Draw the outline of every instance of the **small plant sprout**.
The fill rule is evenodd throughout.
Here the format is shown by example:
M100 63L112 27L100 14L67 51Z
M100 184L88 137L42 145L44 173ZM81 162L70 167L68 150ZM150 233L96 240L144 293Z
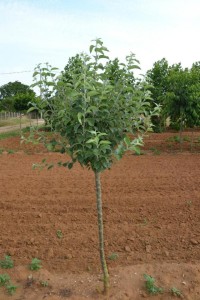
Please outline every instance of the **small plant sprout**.
M114 261L118 259L119 255L117 253L113 253L107 257L109 258L107 259Z
M49 285L48 281L40 281L41 286L46 287L50 286Z
M172 287L170 290L170 292L172 295L173 296L180 298L184 297L183 296L180 290L175 287Z
M41 260L40 260L37 258L33 258L30 265L29 266L30 270L34 270L35 271L39 270L42 266L39 264L41 264Z
M0 260L0 268L5 269L13 268L14 264L14 263L13 261L9 255L5 255L5 256L4 260Z
M163 288L157 287L155 284L155 279L149 275L145 274L144 275L145 283L145 287L148 293L152 295L155 295L163 293L164 289L163 291Z
M5 286L8 282L9 284L10 278L11 277L7 274L0 274L0 286Z
M59 239L62 239L63 238L63 234L61 230L57 230L56 234Z
M12 284L12 282L10 282L7 286L6 284L6 289L9 295L13 295L16 291L17 287L16 285Z

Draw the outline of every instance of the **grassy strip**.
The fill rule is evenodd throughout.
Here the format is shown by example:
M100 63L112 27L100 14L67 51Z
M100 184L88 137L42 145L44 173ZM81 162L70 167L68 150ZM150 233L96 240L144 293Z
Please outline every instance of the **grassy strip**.
M0 127L9 126L21 125L20 124L20 118L11 118L4 120L0 120ZM30 120L26 117L22 117L21 120L21 124L27 124L25 123L29 124L28 123L30 124Z
M7 139L7 138L16 137L20 136L20 130L17 130L13 131L0 133L0 140Z

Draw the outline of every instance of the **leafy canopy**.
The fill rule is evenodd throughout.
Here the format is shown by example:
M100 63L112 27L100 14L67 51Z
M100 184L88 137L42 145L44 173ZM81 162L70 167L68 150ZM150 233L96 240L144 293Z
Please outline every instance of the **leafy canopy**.
M158 106L150 112L150 93L143 82L136 82L132 71L136 68L139 68L139 63L135 58L134 54L127 55L125 63L121 63L117 60L110 62L108 55L108 50L103 44L102 39L96 39L90 47L90 54L81 54L69 60L69 65L65 67L65 70L56 80L54 75L54 68L49 67L42 72L46 72L42 82L40 73L36 68L35 77L37 86L37 76L40 76L39 85L47 87L52 87L50 91L44 95L40 108L46 118L48 127L53 131L59 133L59 136L46 145L51 149L58 146L62 153L68 153L72 161L62 164L71 168L76 161L82 165L96 172L100 172L110 167L113 162L114 158L120 159L127 150L139 151L138 147L142 145L142 137L138 133L144 133L151 128L150 116L158 113ZM135 134L132 140L130 134Z

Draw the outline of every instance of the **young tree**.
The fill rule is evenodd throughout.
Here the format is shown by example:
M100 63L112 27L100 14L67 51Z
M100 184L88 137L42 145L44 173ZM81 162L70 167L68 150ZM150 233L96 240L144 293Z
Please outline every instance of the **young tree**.
M149 88L152 93L152 99L154 99L155 103L156 103L162 106L162 108L159 116L155 116L152 120L155 127L154 129L160 132L164 131L166 118L168 117L167 112L166 112L164 103L166 94L168 91L168 84L167 80L169 71L169 66L168 61L164 58L154 63L153 68L147 71L146 76L146 82L152 86Z
M132 70L134 70L138 64L133 54L126 57L126 63L118 67L119 76L117 82L108 76L108 71L109 65L104 62L110 58L107 55L108 50L103 44L102 39L97 39L90 47L90 55L84 54L80 54L81 63L70 69L70 76L61 75L55 83L55 80L50 82L55 86L51 91L51 100L49 104L49 97L43 99L42 110L48 105L51 110L48 120L48 126L53 132L58 134L50 142L45 140L44 132L40 137L46 144L49 149L56 147L60 147L60 151L69 155L72 160L65 162L59 162L58 165L71 169L76 162L79 162L81 166L91 169L94 173L96 189L96 197L98 220L99 246L101 266L103 271L104 291L106 293L109 286L109 275L105 258L102 207L101 182L101 173L105 170L110 168L116 159L121 159L127 150L138 151L140 146L142 146L142 134L151 129L151 124L150 117L158 112L157 106L153 111L150 111L150 97L149 92L142 83L135 85L132 82L133 75ZM46 86L50 85L47 79L52 78L53 70L50 66L46 72L49 77L45 79ZM39 73L36 69L35 75L40 77Z

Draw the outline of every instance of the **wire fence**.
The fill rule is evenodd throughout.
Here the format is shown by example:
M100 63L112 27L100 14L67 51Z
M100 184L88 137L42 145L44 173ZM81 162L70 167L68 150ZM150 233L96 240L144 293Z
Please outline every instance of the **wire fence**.
M40 116L39 116L37 112L33 112L29 114L22 114L18 112L0 112L0 120L5 120L13 118L20 118L25 116L30 119L39 119L42 117Z

